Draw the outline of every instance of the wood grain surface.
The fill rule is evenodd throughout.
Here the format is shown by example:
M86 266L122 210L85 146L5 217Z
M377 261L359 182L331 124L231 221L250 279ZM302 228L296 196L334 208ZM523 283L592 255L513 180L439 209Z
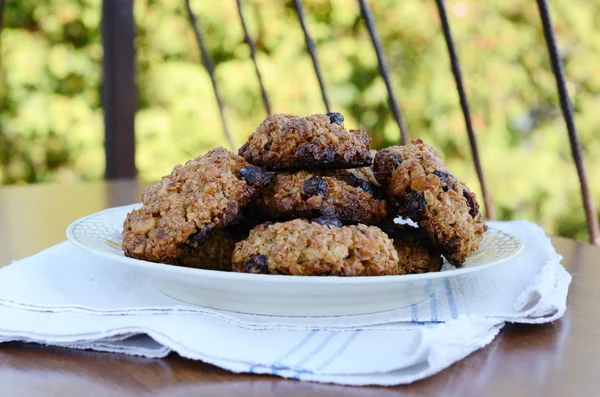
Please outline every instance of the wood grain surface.
M174 354L165 359L146 359L122 355L71 350L13 343L0 345L0 397L59 396L170 396L236 396L253 397L314 395L319 396L513 396L600 396L600 294L600 248L562 238L553 238L552 242L564 258L563 264L574 277L568 300L568 311L562 319L551 324L534 326L508 325L491 344L436 375L410 385L391 388L368 387L356 388L284 380L276 377L231 373L207 364L182 358ZM141 191L149 184L121 180L112 182L85 183L70 185L37 185L0 188L0 266L8 264L11 260L25 257L64 240L66 226L74 219L105 208L137 202Z

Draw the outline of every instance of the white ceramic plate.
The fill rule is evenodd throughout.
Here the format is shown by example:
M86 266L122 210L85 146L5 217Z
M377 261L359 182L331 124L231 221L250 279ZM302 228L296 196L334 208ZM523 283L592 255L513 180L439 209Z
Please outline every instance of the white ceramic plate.
M124 256L119 243L123 222L129 212L142 204L108 209L77 220L67 228L67 237L72 243L99 256L134 267L150 276L158 289L169 296L187 302L213 308L249 313L288 316L325 316L373 313L408 306L424 300L447 278L484 270L502 263L516 256L523 248L523 243L518 237L495 229L488 230L478 250L469 257L462 268L457 269L446 263L441 272L409 275L365 277L302 277L224 272L181 267L138 260Z

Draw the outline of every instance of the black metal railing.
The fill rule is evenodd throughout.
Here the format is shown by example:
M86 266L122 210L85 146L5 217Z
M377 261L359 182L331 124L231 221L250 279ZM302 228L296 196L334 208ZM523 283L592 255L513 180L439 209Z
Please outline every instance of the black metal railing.
M552 68L554 74L559 95L561 108L567 129L573 158L575 162L581 189L582 197L586 215L591 242L596 245L600 245L600 229L597 214L589 187L583 157L583 153L581 143L576 129L573 112L573 109L567 88L565 75L561 58L558 50L550 13L546 0L537 0L544 33Z
M325 105L327 112L331 111L330 103L328 97L324 81L321 72L316 51L316 47L308 31L308 28L304 16L303 8L301 0L293 0L294 7L296 11L305 39L307 51L308 51L312 61L315 72L320 88L322 96L323 101Z
M235 143L229 128L227 120L225 116L225 112L214 70L212 59L206 48L201 29L200 24L191 7L189 0L185 0L185 4L188 16L192 27L194 31L196 40L200 51L203 63L210 77L214 93L216 99L225 136L228 143L231 148L235 148Z
M105 175L106 179L129 178L134 178L137 174L135 163L135 141L134 128L136 108L135 67L135 56L134 41L135 29L133 11L133 0L104 0L102 4L102 42L104 51L103 62L102 89L102 98L105 126L105 150L106 166Z
M389 70L383 51L383 47L375 26L375 22L370 9L365 0L358 0L362 16L369 32L376 55L380 72L384 80L388 94L390 108L399 128L401 137L401 144L405 144L408 143L408 130L401 113L400 107L394 93L391 81Z
M103 0L103 42L105 46L103 103L105 107L107 178L127 176L135 172L133 149L133 125L127 120L133 120L135 99L135 88L132 84L133 76L125 75L125 80L118 76L120 71L132 69L133 39L130 29L133 25L133 0ZM545 39L560 99L560 105L566 125L572 153L578 175L591 242L600 246L600 228L585 169L583 154L574 119L573 110L566 84L565 74L557 45L547 0L537 0ZM493 205L487 186L481 161L460 65L445 7L444 0L435 0L450 60L450 66L453 74L469 140L475 169L480 183L487 219L494 219ZM371 10L366 0L357 0L377 57L379 70L387 89L390 109L400 131L401 143L406 143L409 135L398 101L394 92L387 63ZM231 147L235 146L232 135L229 129L211 58L204 43L200 23L192 9L189 0L184 0L189 19L193 28L203 63L210 77L227 141ZM316 46L310 35L301 0L292 0L305 40L307 50L311 58L326 110L332 110L319 63ZM266 112L271 115L272 107L257 63L255 45L248 31L243 13L241 0L236 0L245 41L249 46ZM5 1L0 0L0 32L2 28L2 17ZM119 142L125 142L126 150L119 150ZM122 137L127 133L131 137Z
M256 50L254 42L250 36L247 27L244 17L242 6L242 0L237 0L237 6L241 24L244 32L244 41L248 44L250 51L251 56L255 69L255 70L260 87L262 97L266 112L269 115L271 115L271 107L267 92L265 88L259 68L257 63L256 56Z
M469 105L464 87L460 65L452 36L444 2L444 0L436 0L437 7L450 59L451 67L457 88L461 107L464 117L472 154L474 164L479 181L482 193L487 219L495 219L495 213L490 194L488 190L480 158L476 136L473 127L471 118Z
M2 30L4 18L4 0L0 0L0 33Z

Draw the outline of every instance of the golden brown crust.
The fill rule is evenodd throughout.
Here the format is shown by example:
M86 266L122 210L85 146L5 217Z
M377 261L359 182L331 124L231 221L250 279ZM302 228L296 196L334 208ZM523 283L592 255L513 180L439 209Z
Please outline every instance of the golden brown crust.
M378 182L382 184L386 184L390 181L393 171L402 163L404 159L409 159L416 160L422 165L427 168L428 173L436 170L447 171L447 166L435 148L425 144L420 140L411 140L411 143L403 146L391 146L381 150L374 156L374 174Z
M398 256L391 239L379 228L362 224L342 227L308 221L304 219L296 219L289 222L259 225L250 232L249 238L238 243L233 254L233 271L242 272L311 276L364 276L395 275L399 273L398 264Z
M184 166L178 165L169 176L163 177L161 181L148 189L142 195L143 207L130 213L124 223L123 240L122 247L126 256L155 262L176 263L184 256L189 254L188 245L199 246L208 240L214 231L222 228L233 222L240 214L240 209L247 204L263 185L271 181L272 175L249 164L242 158L222 148L216 148L206 154L188 162Z
M316 114L306 117L301 117L293 115L277 114L268 117L249 138L247 142L241 147L238 153L251 163L269 170L295 170L319 168L349 168L370 165L373 160L369 148L371 138L362 130L344 130L343 116L337 112L328 114Z
M253 206L261 218L269 220L286 220L305 217L311 218L323 215L331 215L336 214L344 221L371 224L379 224L387 215L386 203L376 198L378 187L369 168L351 170L334 170L322 172L315 172L301 171L294 173L276 173L274 183L262 191L254 202Z
M383 155L377 154L375 162L375 174L380 182L389 182L387 200L397 213L416 222L435 246L439 247L448 261L459 267L469 255L477 249L487 228L483 221L475 195L465 184L447 171L447 167L436 151L419 140L413 140L410 144L400 147L389 148ZM401 156L400 162L396 156Z

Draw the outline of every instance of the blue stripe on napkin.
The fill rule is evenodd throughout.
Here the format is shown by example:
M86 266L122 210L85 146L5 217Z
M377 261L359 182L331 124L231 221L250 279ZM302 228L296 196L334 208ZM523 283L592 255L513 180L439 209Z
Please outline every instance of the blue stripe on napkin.
M437 297L435 292L433 292L430 297L429 301L430 301L431 318L431 322L438 322L438 316L437 301Z
M309 371L302 367L305 363L315 356L319 354L331 341L339 333L336 331L331 331L329 335L311 352L302 359L295 364L292 368L293 370L302 372Z
M444 285L448 302L449 308L453 319L456 319L458 316L457 310L454 298L452 289L448 278L447 277L444 281Z
M282 369L287 368L280 363L284 360L298 351L303 347L317 334L317 330L312 330L296 345L291 349L275 360L271 366L275 369ZM249 372L254 373L255 368L260 365L251 365Z
M358 329L353 331L343 344L326 360L315 370L320 371L328 366L344 352L348 347L352 343L362 330Z
M417 304L413 304L411 307L411 321L414 323L418 323L418 313Z

